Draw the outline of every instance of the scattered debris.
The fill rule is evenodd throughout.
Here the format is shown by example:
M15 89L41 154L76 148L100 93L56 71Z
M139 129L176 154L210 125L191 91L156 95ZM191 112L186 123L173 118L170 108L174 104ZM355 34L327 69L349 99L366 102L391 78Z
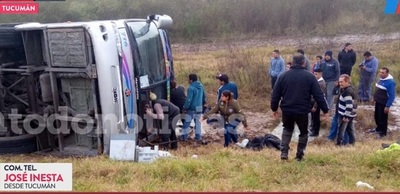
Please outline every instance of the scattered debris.
M249 139L244 139L240 144L239 142L235 144L237 146L241 148L246 148L247 143L248 145Z
M374 187L367 183L360 181L359 180L356 184L357 187L366 187L373 190L374 188Z
M166 151L159 151L158 156L161 158L166 158L173 157L173 156L170 152Z
M167 151L162 151L158 149L160 148L156 145L152 151L151 147L141 147L137 146L136 148L137 154L137 161L140 162L148 163L152 162L158 158L165 158L172 157L172 155L171 153Z
M248 111L246 114L248 119L248 123L251 129L245 131L241 123L237 128L238 135L240 140L248 139L250 140L255 137L269 133L281 138L281 136L283 129L283 125L281 121L280 123L281 118L278 120L274 120L271 116L272 113L268 112L255 112ZM216 123L209 123L208 124L206 120L202 122L202 139L208 142L208 144L217 143L222 143L224 140L224 130L222 127L214 125ZM393 104L393 108L390 113L396 121L393 124L389 122L388 132L400 131L400 96L398 96ZM321 127L320 133L318 137L309 137L307 142L312 142L316 140L317 143L322 140L326 140L327 133L329 132L331 117L326 121L328 126ZM300 134L297 124L295 127L292 138L292 142L298 142L298 135ZM358 109L360 111L368 110L369 111L374 110L374 106L370 105L360 105ZM368 140L371 137L364 135L364 133L356 132L361 134L357 137L357 141L363 142ZM194 122L192 121L189 134L190 138L194 140ZM178 142L182 145L186 146L186 145L198 147L200 143L198 141L195 145L192 143L186 143ZM178 126L176 132L178 137L181 133L181 124L178 120ZM234 145L239 147L239 145Z
M137 156L138 162L142 162L147 163L153 162L158 156L159 152L158 150L158 146L155 146L153 151L150 146L145 147L141 147L137 146L136 149Z

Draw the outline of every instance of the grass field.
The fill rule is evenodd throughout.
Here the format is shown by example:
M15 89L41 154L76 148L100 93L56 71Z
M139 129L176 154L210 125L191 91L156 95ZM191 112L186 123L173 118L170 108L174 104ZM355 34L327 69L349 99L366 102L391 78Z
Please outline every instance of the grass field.
M73 191L80 191L216 191L347 191L369 191L369 189L356 187L356 181L364 181L375 187L375 191L397 191L400 186L400 152L382 153L375 152L380 148L381 141L374 140L357 144L353 147L336 148L331 142L321 140L310 144L304 161L298 162L294 160L295 151L291 150L289 162L280 162L278 150L266 149L261 151L245 150L233 148L222 148L222 144L213 144L196 148L184 147L173 153L174 158L160 159L150 164L128 162L112 161L103 156L91 158L64 158L46 157L35 155L8 156L0 158L1 162L59 162L73 163ZM191 158L195 153L199 158Z
M362 140L352 147L335 147L332 142L328 142L322 137L309 144L304 161L300 162L295 161L294 157L296 145L292 143L289 162L282 162L279 158L280 152L270 149L265 149L260 151L246 150L235 148L225 148L219 143L212 143L206 146L194 147L188 146L182 147L177 151L172 151L173 158L161 159L149 164L115 161L110 160L105 156L82 158L66 158L38 155L1 156L0 162L58 162L73 163L73 191L80 191L229 191L305 191L309 192L322 191L371 191L367 188L356 188L356 181L364 181L375 187L375 191L398 191L400 187L400 152L377 153L383 143L390 143L400 139L400 132L395 132L387 139L383 140L372 138L364 134ZM175 69L179 83L187 87L187 75L193 72L199 75L206 88L209 102L213 102L218 88L218 84L214 77L219 72L227 73L240 87L240 102L247 111L269 113L269 104L270 86L267 74L270 54L275 48L271 46L259 47L242 47L236 48L228 45L225 49L213 51L209 50L192 52L175 52ZM400 83L400 58L398 52L400 48L399 42L353 44L358 54L357 65L361 61L363 51L372 49L372 53L378 57L380 64L389 67L397 82ZM366 128L373 126L373 120L371 112L361 111L357 120L359 128L357 133L361 133ZM322 46L309 46L304 49L312 62L315 55L321 54L326 50ZM280 49L287 60L297 48L282 45ZM355 67L352 77L354 85L357 87L358 71ZM336 54L339 48L331 48ZM192 155L198 155L198 158L191 158Z

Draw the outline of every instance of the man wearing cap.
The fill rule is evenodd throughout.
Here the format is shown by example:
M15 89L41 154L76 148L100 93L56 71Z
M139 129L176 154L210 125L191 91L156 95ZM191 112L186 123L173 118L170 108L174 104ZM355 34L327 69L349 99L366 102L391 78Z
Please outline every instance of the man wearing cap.
M338 87L338 82L340 74L340 66L337 60L333 59L332 56L332 51L329 50L325 52L324 60L321 62L322 76L326 83L327 92L327 96L326 96L329 107L332 111L333 107L334 97L335 93L334 92L337 85Z
M286 71L285 61L283 59L280 55L280 54L279 50L274 50L272 53L272 57L271 59L269 73L271 80L271 89L273 89L276 81L278 79L279 75Z
M319 85L317 80L311 72L305 70L304 64L305 62L305 57L300 54L293 55L292 67L280 76L277 81L271 97L271 109L276 120L279 116L277 112L279 105L282 111L282 120L283 124L281 157L282 160L287 160L290 147L289 146L294 128L295 123L297 124L300 131L299 139L297 148L296 159L299 161L303 159L304 154L308 141L308 115L310 112L311 97L313 97L316 102L325 115L329 110L323 93Z
M353 67L356 61L356 53L353 51L351 43L346 43L344 48L342 50L338 55L338 61L340 64L340 75L345 74L351 76L352 67Z
M238 98L238 89L237 85L233 82L229 81L229 79L228 75L224 74L220 74L215 77L220 81L220 88L218 90L217 99L217 103L220 99L223 91L227 90L233 93L234 96L233 96L236 101Z
M198 78L196 74L190 74L188 77L190 85L187 90L187 97L184 105L183 106L183 111L186 115L185 116L185 121L183 124L181 140L186 141L188 140L188 136L190 124L193 119L194 119L195 123L195 140L200 141L201 139L201 125L200 118L203 111L203 106L205 105L206 101L206 97L203 85L198 81Z
M374 81L377 71L379 63L376 57L372 56L372 54L368 51L366 51L363 56L365 58L359 66L360 70L360 78L358 95L359 97L359 101L366 103L368 103L371 99L372 82Z
M162 147L168 150L169 148L169 144L171 144L171 149L177 149L178 147L177 139L175 129L177 119L176 117L180 116L180 109L172 103L166 100L162 99L157 99L157 95L150 91L150 100L152 101L153 111L147 102L143 103L145 107L146 114L153 119L157 119L162 120L162 127L160 133L161 138L162 142Z

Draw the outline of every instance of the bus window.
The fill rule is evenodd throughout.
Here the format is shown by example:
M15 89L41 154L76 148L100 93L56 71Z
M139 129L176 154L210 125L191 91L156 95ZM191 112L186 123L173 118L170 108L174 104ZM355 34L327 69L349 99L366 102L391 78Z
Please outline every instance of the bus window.
M166 68L164 56L162 43L159 34L158 30L155 25L151 23L149 24L145 22L128 22L128 25L131 29L136 39L138 45L140 58L140 62L137 67L139 75L137 76L148 76L149 84L151 85L162 81L166 79Z

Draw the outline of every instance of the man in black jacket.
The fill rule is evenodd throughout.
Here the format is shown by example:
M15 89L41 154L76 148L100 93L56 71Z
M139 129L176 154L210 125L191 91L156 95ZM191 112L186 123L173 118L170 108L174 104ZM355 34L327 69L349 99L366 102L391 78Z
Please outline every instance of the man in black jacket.
M353 51L351 43L346 43L344 48L342 50L338 55L338 61L340 64L340 75L345 74L351 76L352 67L353 67L356 61L356 53Z
M176 81L174 79L170 84L171 89L170 90L170 99L171 103L172 103L180 109L180 110L182 114L184 103L185 105L186 97L185 92L185 88L182 86L178 85Z
M311 107L311 98L312 96L323 112L325 117L329 110L325 97L317 81L312 73L308 71L306 71L303 65L305 61L305 57L297 53L293 58L292 65L290 69L279 77L273 91L271 99L271 109L274 113L274 117L278 119L278 112L277 112L280 102L280 107L282 111L282 116L283 128L282 139L281 160L288 160L289 143L290 143L295 123L298 125L300 132L296 156L296 160L302 161L308 140L308 113L310 113Z

